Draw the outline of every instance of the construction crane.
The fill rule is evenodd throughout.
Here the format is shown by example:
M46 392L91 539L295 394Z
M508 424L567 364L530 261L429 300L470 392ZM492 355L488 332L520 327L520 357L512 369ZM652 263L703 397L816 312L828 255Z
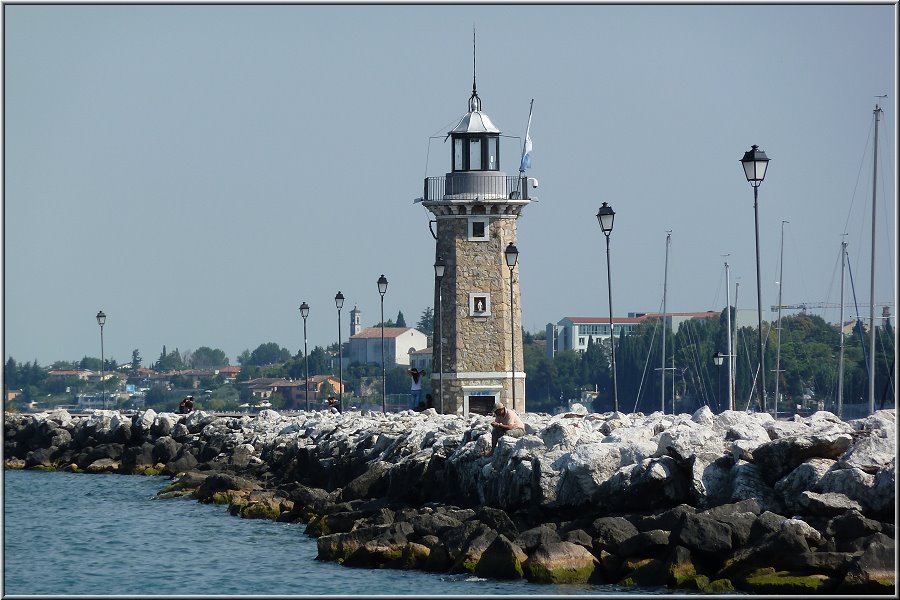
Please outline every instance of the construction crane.
M780 309L785 310L798 310L805 312L809 309L840 308L840 303L812 302L804 302L802 303L793 304L771 305L771 312L776 312ZM890 308L894 303L877 303L877 305L882 306L887 310L887 315L890 315Z
M816 303L808 302L793 304L771 305L771 312L776 312L780 309L785 310L800 310L805 312L809 309L835 308L840 306L840 304L834 303L828 303L818 302Z

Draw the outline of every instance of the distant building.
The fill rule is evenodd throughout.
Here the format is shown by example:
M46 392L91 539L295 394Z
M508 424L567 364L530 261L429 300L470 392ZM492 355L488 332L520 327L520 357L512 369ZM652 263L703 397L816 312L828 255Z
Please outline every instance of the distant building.
M610 334L610 317L564 317L555 324L549 322L546 327L546 354L551 359L556 353L566 350L574 350L578 352L585 352L591 339L595 342L600 342L609 338ZM623 331L627 336L642 322L643 318L633 317L614 317L613 322L614 327L613 332L616 337Z
M350 335L351 337L355 335L361 331L361 311L355 306L350 312Z
M565 350L585 351L591 338L595 342L608 343L610 333L609 326L609 317L564 317L555 324L549 322L546 327L546 354L550 359L558 352ZM641 323L648 319L659 319L663 313L649 313L629 312L627 317L613 317L614 333L616 337L622 332L629 336ZM722 313L718 311L701 311L699 312L673 312L665 314L666 325L675 333L684 322L700 319L718 319ZM736 327L757 327L757 312L749 309L740 309L735 312Z
M95 372L85 369L56 369L48 371L48 377L55 378L63 378L74 377L83 380L88 380Z
M409 352L409 365L420 371L432 372L432 366L433 350L430 346L424 349Z
M389 365L401 365L408 366L410 362L410 352L424 349L428 347L427 335L413 328L395 327L384 327L384 341L385 363ZM349 364L382 364L381 327L370 327L362 330L349 338L347 355Z
M257 404L270 399L273 394L278 393L285 399L285 408L292 408L301 409L306 407L306 381L301 379L269 378L257 378L240 383L244 391L242 397L252 398ZM314 375L309 377L309 403L311 409L319 408L328 388L337 395L344 391L339 378L331 375Z

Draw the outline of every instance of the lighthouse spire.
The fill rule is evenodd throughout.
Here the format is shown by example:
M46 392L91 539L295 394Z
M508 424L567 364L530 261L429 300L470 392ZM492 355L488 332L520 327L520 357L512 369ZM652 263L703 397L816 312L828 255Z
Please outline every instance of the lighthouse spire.
M481 111L481 100L478 95L476 85L476 46L475 27L473 23L473 85L472 94L469 100L469 112Z

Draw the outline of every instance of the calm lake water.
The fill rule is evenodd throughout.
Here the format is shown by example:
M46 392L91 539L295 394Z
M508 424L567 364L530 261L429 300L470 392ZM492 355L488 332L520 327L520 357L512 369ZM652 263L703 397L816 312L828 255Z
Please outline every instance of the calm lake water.
M14 595L378 595L452 596L471 595L604 595L667 594L667 589L636 590L607 586L553 586L483 579L465 575L442 575L414 571L359 569L316 560L316 540L305 535L303 525L243 519L229 515L225 506L208 505L189 499L154 500L155 493L169 482L168 478L103 474L77 474L61 472L5 471L3 483L4 519L3 596Z

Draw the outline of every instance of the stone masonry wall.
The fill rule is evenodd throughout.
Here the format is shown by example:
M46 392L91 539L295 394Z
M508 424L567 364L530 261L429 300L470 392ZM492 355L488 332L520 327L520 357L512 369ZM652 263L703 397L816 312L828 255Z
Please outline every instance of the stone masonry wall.
M468 241L468 217L461 215L456 217L438 219L437 255L443 257L446 267L442 285L441 315L442 319L440 329L445 340L443 351L444 386L443 399L445 413L461 413L463 409L463 385L503 385L501 396L508 404L511 397L509 377L473 380L455 379L456 374L492 372L506 373L511 370L511 350L509 269L505 263L504 251L509 242L516 243L516 218L490 216L488 241ZM521 309L518 270L517 266L513 272L514 329L516 333L516 370L521 372L524 366L521 336ZM483 292L490 295L490 316L469 316L469 292ZM516 389L516 410L524 412L524 380L518 379ZM433 364L438 366L440 351L436 342L434 346ZM438 387L437 376L433 373L433 384ZM438 306L437 289L434 306Z

